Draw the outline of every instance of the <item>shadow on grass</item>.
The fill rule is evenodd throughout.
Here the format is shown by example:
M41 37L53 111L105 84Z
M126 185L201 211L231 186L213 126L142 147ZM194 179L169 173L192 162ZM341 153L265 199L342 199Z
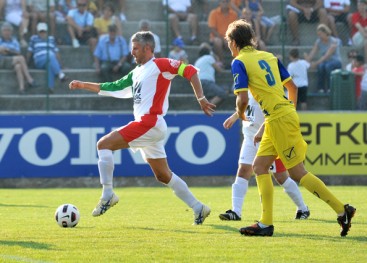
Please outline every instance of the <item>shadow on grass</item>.
M215 229L220 230L231 232L237 232L238 234L239 229L234 227L223 225L205 224L202 225L205 226L211 227ZM126 227L125 225L125 228L130 229L138 229L146 231L153 231L168 232L172 232L172 230L170 229L165 229L149 227ZM173 231L173 232L184 233L191 233L196 234L197 232L196 230L184 229L178 229ZM199 226L193 226L193 228L197 227L201 227ZM216 234L218 233L214 233L212 234Z
M25 248L29 248L43 250L50 250L52 249L51 245L43 243L41 243L30 241L14 241L4 240L0 240L0 246L19 246Z
M352 241L367 242L367 237L365 236L357 236L352 234L345 237L342 237L338 235L327 235L307 234L287 233L283 233L275 232L273 238L284 238L282 237L289 238L293 238L291 237L315 240L321 241L319 240L325 240L337 242L343 241L347 239Z
M17 207L32 208L46 208L50 206L34 205L30 205L24 204L20 205L14 204L4 204L0 203L0 207Z
M226 225L218 225L211 224L207 225L210 226L215 229L220 230L235 232L239 233L239 228L234 227Z

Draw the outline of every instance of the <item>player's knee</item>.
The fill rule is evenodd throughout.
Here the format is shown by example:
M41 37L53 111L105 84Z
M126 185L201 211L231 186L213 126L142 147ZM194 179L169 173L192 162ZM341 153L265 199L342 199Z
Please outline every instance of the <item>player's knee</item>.
M156 180L161 183L166 184L168 184L169 183L171 179L171 175L170 173L162 172L156 172L155 175Z

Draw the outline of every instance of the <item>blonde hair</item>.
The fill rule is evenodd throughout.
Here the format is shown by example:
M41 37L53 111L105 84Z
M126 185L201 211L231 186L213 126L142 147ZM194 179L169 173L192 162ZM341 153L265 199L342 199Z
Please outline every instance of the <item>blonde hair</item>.
M317 28L317 32L318 31L322 32L328 35L329 36L331 35L331 31L329 27L327 25L323 24L319 24Z

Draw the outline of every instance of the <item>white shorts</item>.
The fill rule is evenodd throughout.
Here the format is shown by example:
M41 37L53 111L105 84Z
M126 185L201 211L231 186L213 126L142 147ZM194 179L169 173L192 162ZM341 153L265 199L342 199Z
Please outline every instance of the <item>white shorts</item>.
M253 162L255 158L258 148L259 143L257 143L255 147L253 140L253 136L248 136L244 135L244 139L241 148L239 158L239 163L241 164L245 164L252 165ZM284 172L286 169L280 159L276 159L271 166L270 169L273 173L277 173Z
M16 10L12 11L7 14L6 13L5 20L8 22L16 26L19 26L22 21L22 10Z
M125 141L127 141L130 147L133 152L140 150L145 161L148 158L154 159L163 158L167 158L166 153L164 148L167 131L167 126L165 121L162 116L155 116L158 118L153 117L148 120L138 121L134 121L130 122L126 125L119 128L117 130L123 137Z

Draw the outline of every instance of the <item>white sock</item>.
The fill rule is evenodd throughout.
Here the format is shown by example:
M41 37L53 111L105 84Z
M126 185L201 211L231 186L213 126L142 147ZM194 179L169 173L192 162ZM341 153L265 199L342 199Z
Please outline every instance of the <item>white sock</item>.
M113 173L114 167L113 154L111 150L104 149L102 150L98 150L98 154L99 158L98 165L100 176L100 183L101 183L103 187L102 194L102 199L104 200L108 200L112 197L113 193Z
M179 198L195 211L195 213L200 213L200 212L202 208L202 203L197 200L193 195L189 189L185 181L184 181L179 177L176 174L172 173L172 177L170 181L167 185L168 187L172 189L176 196Z
M232 211L234 211L237 215L241 217L243 202L248 189L248 180L245 179L237 176L235 181L232 185Z
M289 196L296 205L298 210L306 211L308 210L306 205L303 200L302 195L295 181L290 178L289 178L283 183L282 187L284 188L284 192Z

